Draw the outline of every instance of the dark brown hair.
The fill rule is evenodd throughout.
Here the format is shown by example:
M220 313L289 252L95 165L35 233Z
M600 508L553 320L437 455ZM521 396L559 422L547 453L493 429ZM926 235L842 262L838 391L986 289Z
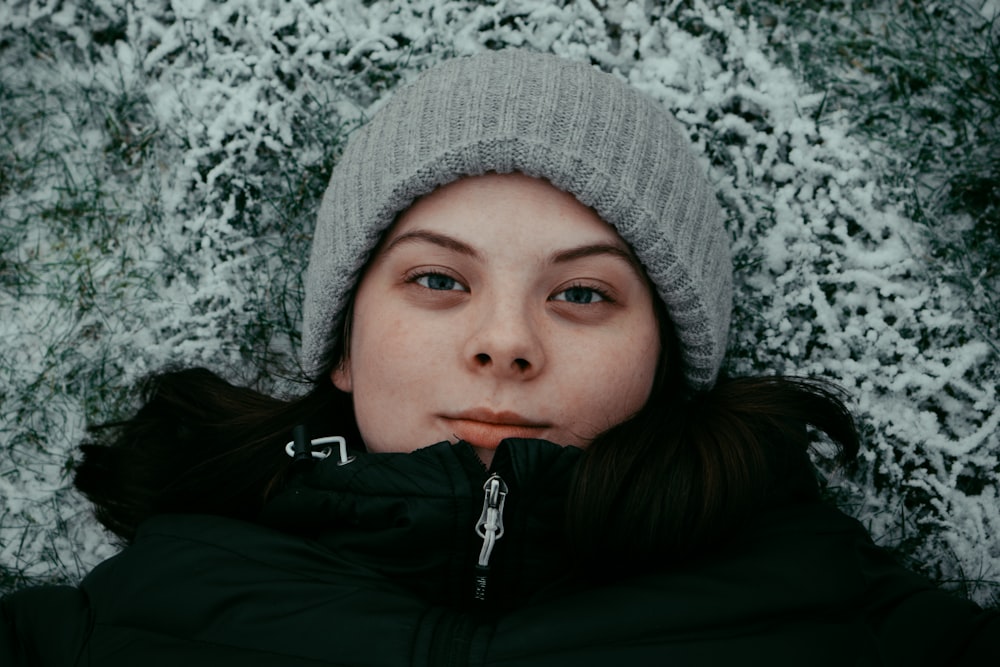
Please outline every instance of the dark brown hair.
M252 519L289 472L292 462L282 446L292 439L292 429L301 424L313 433L335 433L354 443L360 443L349 395L339 392L329 381L316 383L311 393L294 400L282 400L245 387L236 386L204 368L166 371L150 377L139 385L142 406L132 418L90 428L91 440L81 445L83 457L75 472L74 485L94 504L96 517L104 526L128 543L142 520L151 515L165 513L209 513Z
M853 460L858 450L858 437L852 417L833 386L819 381L785 377L721 378L711 391L682 396L659 394L638 415L603 434L588 449L577 470L567 504L568 532L581 553L601 562L626 561L639 568L646 562L676 562L696 556L737 536L747 520L764 509L788 503L819 501L820 492L808 450L820 431L836 444L841 461Z
M607 564L627 562L632 569L648 563L678 562L693 557L736 537L749 518L767 508L788 503L819 501L820 491L809 453L813 443L823 436L834 445L835 457L847 464L858 454L859 437L854 420L843 400L844 392L831 383L820 380L779 376L737 377L721 376L710 391L693 391L686 385L681 364L670 362L681 357L679 344L661 299L654 299L654 310L659 325L662 350L649 400L636 416L605 431L589 446L576 471L567 501L567 530L576 552L605 566L591 571L607 571Z

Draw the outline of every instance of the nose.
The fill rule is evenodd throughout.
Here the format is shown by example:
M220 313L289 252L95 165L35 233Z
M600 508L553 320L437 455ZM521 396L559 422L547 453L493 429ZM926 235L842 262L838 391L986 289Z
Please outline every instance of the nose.
M472 326L464 354L468 366L475 372L488 372L499 378L526 380L533 378L540 373L545 363L544 347L540 334L541 323L522 304L484 300L480 307L477 320Z

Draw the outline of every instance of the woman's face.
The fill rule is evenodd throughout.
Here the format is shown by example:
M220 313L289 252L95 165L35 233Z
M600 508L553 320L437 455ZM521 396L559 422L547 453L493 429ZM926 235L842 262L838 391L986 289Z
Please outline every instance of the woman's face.
M619 235L590 209L545 181L518 174L488 174L453 182L418 200L399 218L364 274L355 298L348 356L331 376L336 387L352 393L357 422L369 452L406 452L445 440L469 442L488 466L500 440L510 437L546 439L561 445L587 446L597 435L637 413L649 396L661 348L650 288L637 261Z

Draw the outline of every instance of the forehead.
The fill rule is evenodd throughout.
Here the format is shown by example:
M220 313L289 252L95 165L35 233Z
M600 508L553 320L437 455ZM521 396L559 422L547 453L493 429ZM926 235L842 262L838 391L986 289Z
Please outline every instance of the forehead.
M579 202L574 196L555 187L545 180L518 173L491 174L463 178L443 186L420 198L399 216L396 223L386 236L386 243L415 229L427 229L455 235L467 240L486 244L511 242L561 246L594 243L613 245L630 252L628 246L611 226L602 220L595 211Z

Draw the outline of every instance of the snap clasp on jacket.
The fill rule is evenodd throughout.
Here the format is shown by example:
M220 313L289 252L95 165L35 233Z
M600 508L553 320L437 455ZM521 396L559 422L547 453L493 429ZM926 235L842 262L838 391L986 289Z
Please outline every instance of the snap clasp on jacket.
M293 431L294 440L287 443L285 447L286 454L297 461L315 459L322 460L327 458L331 455L333 450L330 445L335 444L339 445L339 460L336 464L341 466L348 464L355 460L354 456L347 453L346 439L339 436L330 436L306 440L304 427L296 427Z

